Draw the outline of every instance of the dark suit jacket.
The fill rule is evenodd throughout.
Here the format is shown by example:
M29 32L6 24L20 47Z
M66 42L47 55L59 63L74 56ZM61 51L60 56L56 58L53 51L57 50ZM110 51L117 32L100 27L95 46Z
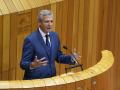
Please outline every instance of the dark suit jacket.
M25 70L24 79L35 79L44 78L51 77L56 75L55 60L60 63L69 64L74 64L71 60L71 56L65 55L61 52L60 47L60 42L58 36L55 32L50 32L51 47L51 51L49 52L48 53L48 49L39 31L40 30L37 30L27 37L26 38L24 41L23 51L22 56L21 62L20 64L21 68ZM49 63L45 66L41 66L33 69L30 69L30 64L34 59L36 55L38 59L45 57L47 58L48 62Z

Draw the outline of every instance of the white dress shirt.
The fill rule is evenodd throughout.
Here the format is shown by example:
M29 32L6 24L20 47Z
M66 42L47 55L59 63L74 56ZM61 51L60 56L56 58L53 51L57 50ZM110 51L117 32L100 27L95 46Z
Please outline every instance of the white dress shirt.
M46 35L45 37L46 33L44 33L41 29L40 27L39 30L39 31L42 36L43 39L46 45ZM51 45L50 36L49 38L48 36L48 40L50 44L51 47ZM48 35L50 34L48 33L47 33Z

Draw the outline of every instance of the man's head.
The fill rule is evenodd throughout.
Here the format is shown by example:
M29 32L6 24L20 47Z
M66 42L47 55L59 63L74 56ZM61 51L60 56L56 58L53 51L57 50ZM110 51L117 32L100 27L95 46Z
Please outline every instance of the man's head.
M38 16L38 25L42 30L43 32L47 33L51 31L53 26L53 13L49 10L41 10Z

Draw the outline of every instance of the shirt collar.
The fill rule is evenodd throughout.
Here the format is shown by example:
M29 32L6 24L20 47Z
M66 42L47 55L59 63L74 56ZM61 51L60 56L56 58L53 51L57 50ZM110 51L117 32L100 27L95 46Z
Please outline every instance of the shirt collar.
M44 33L41 29L40 27L39 30L40 34L41 32L42 37L45 37L46 33ZM48 35L50 34L48 33L47 33Z

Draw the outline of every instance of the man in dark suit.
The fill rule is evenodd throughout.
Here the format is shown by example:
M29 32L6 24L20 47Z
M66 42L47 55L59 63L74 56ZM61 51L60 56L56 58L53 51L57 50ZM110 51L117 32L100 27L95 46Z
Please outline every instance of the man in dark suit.
M57 33L56 33L52 31L53 21L53 15L51 11L49 10L41 10L41 11L38 16L38 26L37 30L27 37L26 37L24 41L22 57L21 62L20 64L21 68L25 70L24 79L28 80L31 79L35 79L46 78L51 77L56 75L55 60L60 63L69 64L75 64L75 63L72 59L71 55L65 55L61 52L60 45L59 37L58 37Z

